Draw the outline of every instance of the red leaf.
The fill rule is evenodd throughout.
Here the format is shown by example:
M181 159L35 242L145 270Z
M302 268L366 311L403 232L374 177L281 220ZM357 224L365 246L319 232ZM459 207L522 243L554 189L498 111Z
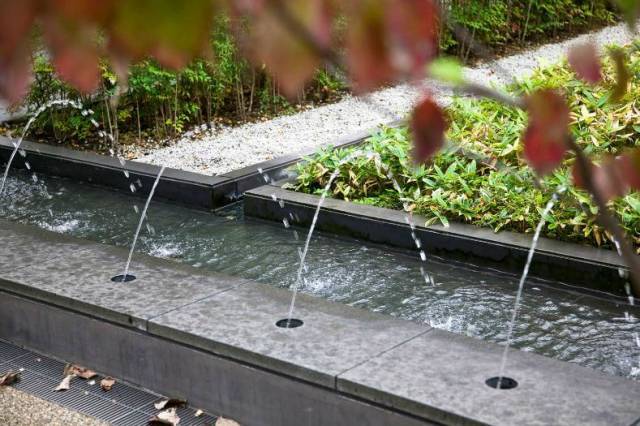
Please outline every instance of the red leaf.
M425 73L424 66L438 54L438 29L439 11L437 6L433 0L404 0L402 1L394 1L388 5L387 15L388 19L388 31L393 63L397 70L416 78L423 78Z
M29 59L28 45L30 41L29 32L32 27L37 11L37 4L35 0L14 1L10 0L0 0L0 95L11 103L15 103L23 98L27 91L31 78L31 65Z
M364 93L389 83L393 80L394 70L387 47L385 11L384 2L377 0L354 0L349 2L348 15L348 24L346 40L347 50L347 59L353 88L356 93Z
M590 162L589 165L589 173L591 176L593 186L599 194L606 202L613 198L624 195L627 191L628 187L622 178L619 167L620 166L619 159L614 159L612 156L603 161L601 165L596 165ZM578 163L575 163L572 170L574 184L578 187L587 190L586 179L583 175Z
M355 91L361 93L369 91L390 83L399 77L422 78L425 74L424 66L436 56L438 48L438 23L439 17L438 6L434 0L354 0L349 2L347 35L346 39L348 64Z
M623 181L630 187L635 190L640 190L640 149L636 149L629 151L617 159L621 176Z
M0 56L0 96L5 99L11 104L18 102L26 95L32 78L31 69L28 53L21 50L14 53L12 57L4 57Z
M235 0L230 2L231 11L235 16L247 14L251 15L255 15L261 13L265 5L266 0Z
M585 43L572 46L569 51L568 56L569 63L579 77L591 84L598 84L602 79L602 70L600 61L597 54L597 50L595 45L591 43Z
M70 46L55 54L53 61L55 67L60 77L82 92L87 93L91 92L96 89L100 81L99 64L99 58L95 50L78 47Z
M524 134L524 155L531 167L535 169L538 174L543 175L553 171L562 161L567 149L566 140L570 120L569 109L564 100L559 94L552 90L548 89L532 93L527 100L527 107L529 115L529 124Z
M37 12L37 3L33 0L22 0L18 1L12 0L0 0L0 55L5 58L12 57L20 47L26 45L29 31L31 28Z
M49 0L52 8L55 8L56 12L67 18L79 21L103 22L113 13L113 7L117 0L103 0L97 1L75 0Z
M251 42L251 55L258 66L265 64L270 71L275 77L282 91L290 98L295 97L304 86L312 77L320 62L318 49L326 49L329 45L331 38L332 11L327 0L286 0L272 3L254 18L252 23ZM303 28L298 32L287 25L284 16L289 16ZM306 41L299 33L304 31L311 39Z
M79 90L86 93L90 92L97 88L100 79L99 64L99 56L97 52L97 35L94 31L87 28L79 28L71 22L53 17L49 17L45 23L45 35L52 51L53 63L59 76L64 80Z
M444 137L447 127L447 123L443 112L439 106L430 98L426 98L420 102L413 112L411 120L411 128L413 139L413 157L416 162L424 162L439 150L444 145Z

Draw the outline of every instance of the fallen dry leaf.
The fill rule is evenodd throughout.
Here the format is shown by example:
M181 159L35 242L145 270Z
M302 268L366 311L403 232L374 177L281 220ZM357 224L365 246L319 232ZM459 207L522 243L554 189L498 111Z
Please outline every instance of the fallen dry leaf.
M216 421L215 426L239 426L241 425L237 422L233 420L221 417L219 417Z
M7 386L11 385L15 383L19 380L20 376L20 372L15 372L12 370L10 370L4 374L0 377L0 386Z
M70 383L71 379L76 376L74 374L70 374L66 376L65 376L58 386L53 390L57 392L60 391L65 391L69 389L70 387Z
M93 378L98 374L96 372L87 368L73 364L66 364L64 371L65 376L72 374L83 379L87 380Z
M156 409L161 410L170 408L175 407L181 407L186 405L187 401L182 399L170 398L166 399L156 402L154 405Z
M106 377L101 380L100 385L103 391L110 391L115 383L115 379L111 377Z
M174 426L180 423L180 417L177 415L176 408L174 407L161 412L151 418L148 422L149 425L169 425Z

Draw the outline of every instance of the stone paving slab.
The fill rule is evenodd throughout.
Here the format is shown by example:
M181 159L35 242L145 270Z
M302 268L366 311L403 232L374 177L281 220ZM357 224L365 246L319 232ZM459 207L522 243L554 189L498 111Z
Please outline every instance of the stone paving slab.
M299 294L293 316L304 321L303 327L289 329L276 327L275 322L287 317L292 292L256 283L249 285L241 286L150 320L149 331L154 334L247 362L328 387L334 387L336 375L378 354L430 330L428 326L398 320L393 318Z
M620 379L569 363L564 363L526 352L512 351L505 374L519 382L517 388L498 390L485 385L487 379L498 375L503 347L443 331L433 330L391 350L339 376L337 383L339 391L350 394L417 415L448 423L470 422L497 425L529 424L594 425L628 425L640 418L640 384L634 381Z
M128 250L100 245L0 221L0 255L0 289L45 302L46 306L30 301L31 313L14 304L5 292L0 300L6 317L0 324L7 336L72 357L93 361L104 368L118 366L153 371L145 378L154 377L161 365L165 382L175 382L176 362L184 361L186 371L196 368L191 361L147 346L147 359L141 359L143 337L153 340L159 348L164 341L176 347L176 354L189 352L196 358L247 373L242 382L229 372L229 386L252 386L259 375L270 376L261 386L262 392L280 392L283 380L294 394L297 388L310 390L304 404L311 404L315 390L371 405L370 414L380 410L418 419L450 423L531 424L630 424L640 418L640 382L605 375L586 368L514 350L506 372L520 383L516 389L498 391L485 385L485 379L497 375L503 347L305 295L299 294L293 317L304 320L302 327L291 329L277 328L275 322L287 316L291 295L288 290L203 272L186 265L136 254L131 270L139 279L128 283L113 283L109 278L121 272ZM102 332L74 329L75 321L61 317L72 313ZM132 335L124 339L91 339L109 334L114 328ZM40 314L48 309L57 311L56 316ZM179 389L186 390L192 383L191 378ZM104 348L117 347L106 356ZM349 418L346 412L337 417ZM126 351L120 346L127 341Z
M89 248L93 243L83 240L45 231L34 227L17 224L4 220L0 220L0 273L14 270L55 259L66 254L70 255Z
M147 319L241 284L247 280L221 275L205 274L192 267L135 253L129 272L138 278L130 282L113 282L110 278L122 273L128 256L128 250L84 242L72 238L41 231L25 233L23 227L17 225L13 228L4 222L0 239L0 270L2 274L0 278L4 288L41 300L58 303L66 307L117 322L145 329Z

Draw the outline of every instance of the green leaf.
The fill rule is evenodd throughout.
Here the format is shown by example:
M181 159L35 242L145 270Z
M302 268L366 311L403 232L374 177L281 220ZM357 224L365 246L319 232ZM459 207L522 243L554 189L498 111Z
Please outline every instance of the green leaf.
M428 67L428 74L433 78L445 82L453 84L461 84L464 82L463 67L456 59L446 57L442 57L432 61Z

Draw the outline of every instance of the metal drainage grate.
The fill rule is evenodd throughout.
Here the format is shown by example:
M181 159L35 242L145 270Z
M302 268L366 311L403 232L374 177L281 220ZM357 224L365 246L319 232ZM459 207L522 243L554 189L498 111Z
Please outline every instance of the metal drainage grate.
M17 358L29 353L29 352L23 349L13 345L0 341L0 365L4 364L3 363L11 361Z
M13 386L17 389L46 400L118 426L133 426L146 425L151 416L159 411L152 405L165 397L118 381L110 392L102 391L99 384L103 376L98 375L93 379L94 383L80 379L73 379L69 390L62 392L53 391L62 379L64 363L24 349L0 340L0 375L8 370L21 371L21 380ZM181 420L180 425L193 426L210 425L215 423L216 417L206 414L195 417L196 410L190 407L182 407L176 410Z

